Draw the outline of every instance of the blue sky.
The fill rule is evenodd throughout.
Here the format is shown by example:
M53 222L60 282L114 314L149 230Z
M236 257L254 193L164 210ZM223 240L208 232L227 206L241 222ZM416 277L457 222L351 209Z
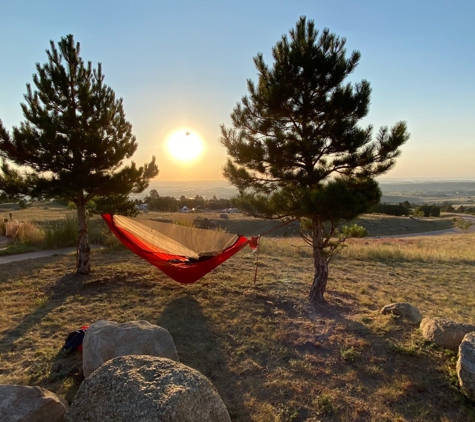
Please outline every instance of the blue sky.
M314 20L318 29L328 28L338 35L347 38L347 51L359 50L362 55L359 67L351 77L352 82L367 78L373 89L370 112L363 124L390 126L400 120L407 121L411 137L395 167L385 178L475 179L475 28L473 24L475 4L472 0L332 1L258 1L187 1L183 0L89 1L76 2L45 0L41 2L0 0L0 54L3 59L0 68L0 117L8 129L22 121L21 106L26 83L31 83L36 62L45 63L50 40L56 41L71 32L80 43L83 60L102 63L106 81L124 101L124 108L140 145L133 159L140 164L156 155L162 180L219 179L226 152L218 142L220 123L229 124L233 107L246 92L246 78L258 79L252 58L260 51L270 63L272 46L293 27L302 14ZM207 150L200 161L188 165L176 163L168 157L165 147L166 135L181 126L201 134Z

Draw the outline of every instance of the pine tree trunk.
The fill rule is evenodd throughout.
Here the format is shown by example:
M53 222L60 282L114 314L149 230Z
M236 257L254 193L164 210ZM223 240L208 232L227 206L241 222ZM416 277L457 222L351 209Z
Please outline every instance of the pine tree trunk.
M312 223L313 257L314 255L314 277L309 296L311 300L318 303L325 302L324 295L328 278L328 264L323 249L323 223L318 219L314 219Z
M88 237L86 214L86 208L84 203L77 206L78 224L78 251L77 274L90 274L90 249Z

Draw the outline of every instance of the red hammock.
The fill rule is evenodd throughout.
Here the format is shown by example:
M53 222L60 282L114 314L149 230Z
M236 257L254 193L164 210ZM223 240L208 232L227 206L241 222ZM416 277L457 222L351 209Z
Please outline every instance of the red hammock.
M124 245L139 256L158 268L167 275L176 281L183 284L189 284L193 283L218 266L252 241L243 236L164 223L148 220L132 219L127 217L103 214L103 218L111 230ZM251 247L256 247L254 237Z

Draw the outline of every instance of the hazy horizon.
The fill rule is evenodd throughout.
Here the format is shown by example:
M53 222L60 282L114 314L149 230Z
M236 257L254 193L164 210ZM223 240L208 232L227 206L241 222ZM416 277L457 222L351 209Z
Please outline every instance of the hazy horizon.
M383 181L379 176L376 180L380 183L384 183L392 181L405 181L409 182L414 181L444 181L448 182L453 181L459 182L460 181L471 181L475 182L475 176L470 177L459 177L461 178L453 177L384 177ZM192 182L218 182L231 183L226 180L222 178L212 179L197 179L179 180L175 179L165 180L158 177L149 182L160 182L169 183L177 182L181 183Z
M151 181L149 186L143 193L131 195L131 199L138 198L143 199L152 189L156 189L160 196L171 196L177 198L183 195L189 198L199 195L207 199L212 198L215 194L217 198L228 199L234 196L238 193L237 189L225 179L215 180L166 181L156 179ZM406 181L388 180L379 183L384 194L396 191L411 191L425 188L429 191L452 190L461 190L469 188L475 192L475 179L471 180L419 180L414 179ZM469 184L469 186L462 186L459 184Z

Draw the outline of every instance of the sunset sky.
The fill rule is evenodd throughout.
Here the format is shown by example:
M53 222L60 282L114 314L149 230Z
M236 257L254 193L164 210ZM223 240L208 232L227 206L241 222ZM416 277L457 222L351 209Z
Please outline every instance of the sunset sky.
M391 126L399 120L407 121L411 137L395 167L385 178L475 179L475 6L474 0L398 0L394 1L250 0L232 1L150 0L44 1L0 0L0 53L2 60L0 71L0 118L9 130L22 121L20 103L35 70L35 62L45 63L50 40L59 41L61 37L71 33L81 44L81 56L85 61L102 62L106 82L124 101L125 110L139 144L134 160L140 165L156 155L161 180L207 180L222 179L221 170L227 153L218 140L220 123L230 124L230 114L235 104L246 94L246 78L258 80L252 58L261 51L267 63L271 63L271 49L279 39L293 27L302 14L314 20L318 29L328 28L338 35L347 38L347 51L360 50L362 57L351 81L368 79L373 89L370 112L363 124ZM170 135L178 131L179 136L198 137L204 141L200 159L189 162L175 160L167 146Z

